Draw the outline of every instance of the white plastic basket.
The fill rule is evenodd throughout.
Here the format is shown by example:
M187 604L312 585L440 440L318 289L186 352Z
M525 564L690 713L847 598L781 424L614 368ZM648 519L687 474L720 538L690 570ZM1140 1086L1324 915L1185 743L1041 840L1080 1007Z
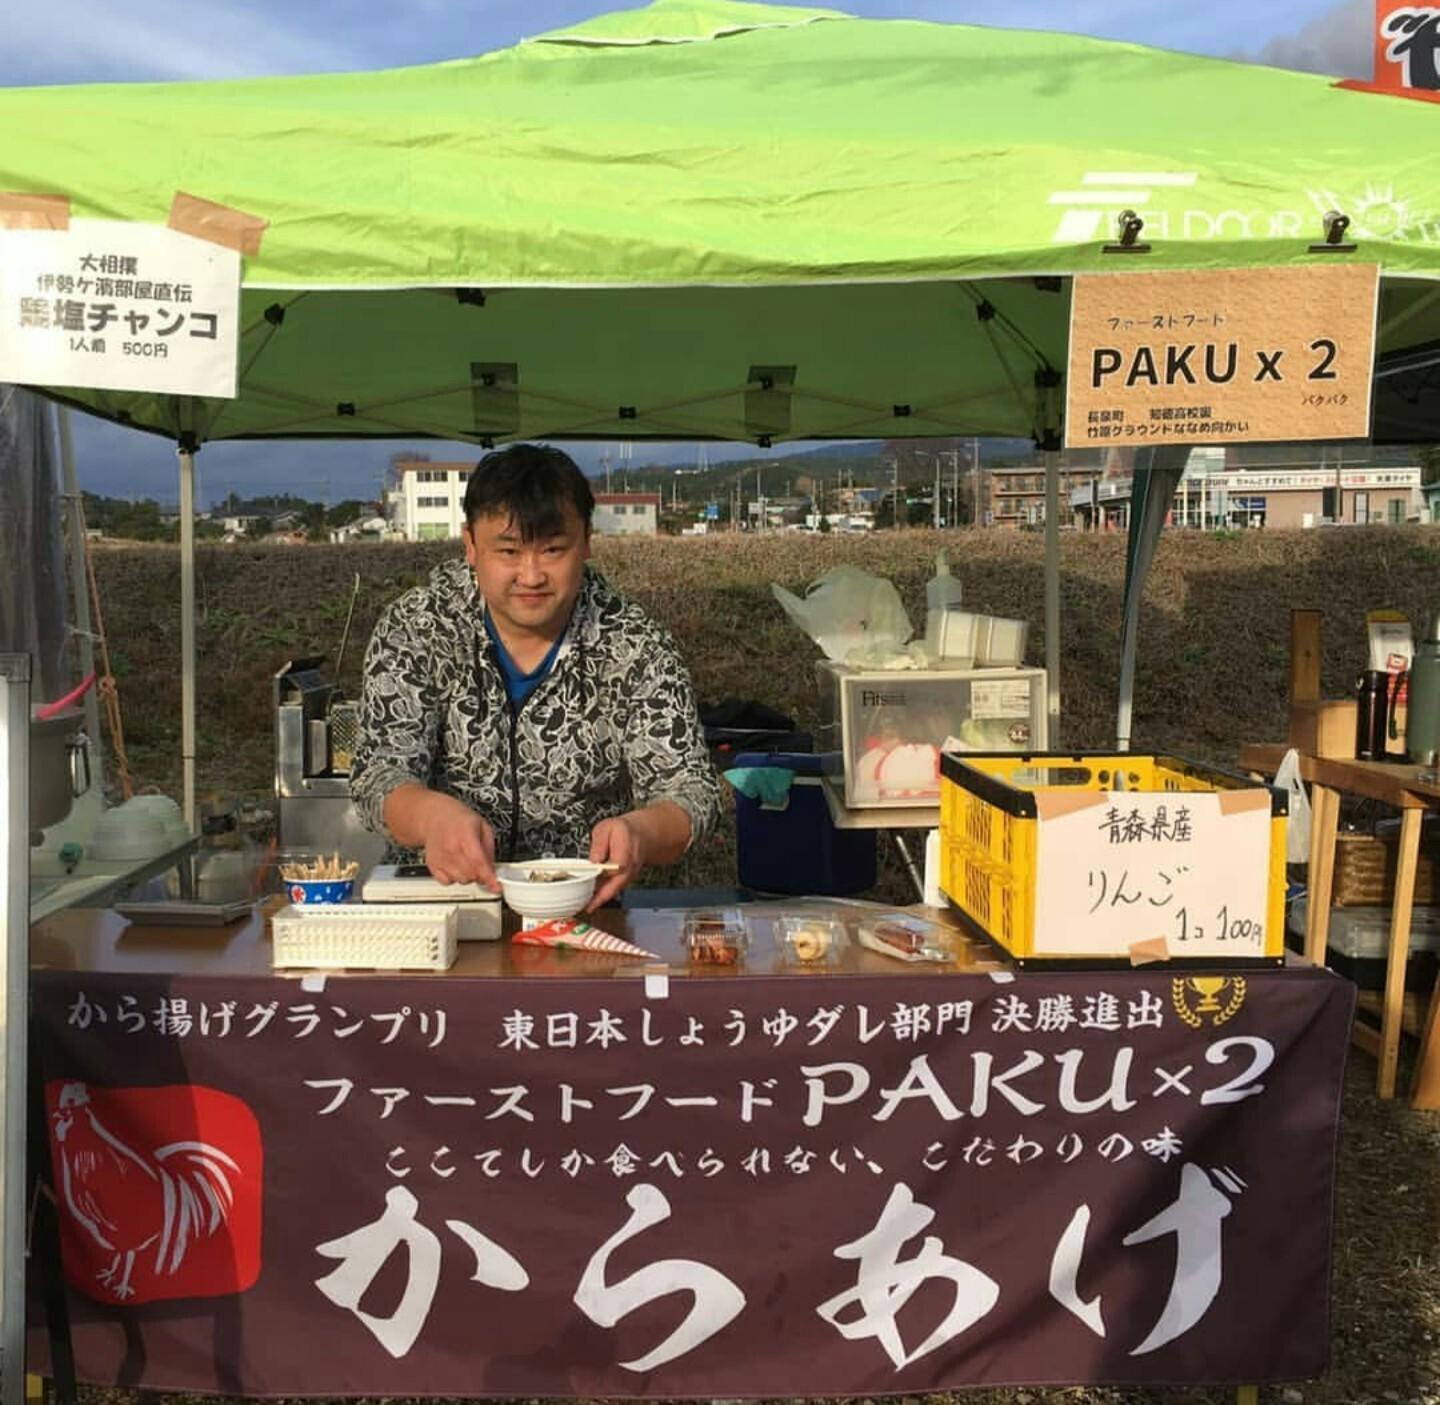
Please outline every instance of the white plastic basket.
M454 904L387 904L383 905L286 906L272 918L273 949L272 964L275 969L297 968L392 970L447 970L456 960L458 916Z

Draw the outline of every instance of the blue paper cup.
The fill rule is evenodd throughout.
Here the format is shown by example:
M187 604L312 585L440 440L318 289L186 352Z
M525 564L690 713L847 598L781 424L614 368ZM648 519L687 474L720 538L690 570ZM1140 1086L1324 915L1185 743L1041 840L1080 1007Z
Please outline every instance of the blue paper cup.
M292 880L287 882L285 890L291 903L295 905L311 905L344 903L351 898L354 888L354 880Z

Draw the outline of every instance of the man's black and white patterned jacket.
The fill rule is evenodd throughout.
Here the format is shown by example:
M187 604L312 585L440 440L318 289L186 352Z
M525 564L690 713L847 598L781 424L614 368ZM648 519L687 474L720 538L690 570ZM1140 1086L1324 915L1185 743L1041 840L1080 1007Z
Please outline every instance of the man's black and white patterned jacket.
M598 821L662 800L673 801L690 815L692 845L712 831L720 809L718 781L707 754L688 671L668 633L587 566L571 622L549 674L513 714L495 652L484 627L482 598L468 564L462 558L436 566L426 585L410 590L385 609L372 636L365 659L361 731L351 773L351 795L367 827L384 835L384 798L402 783L415 781L459 798L492 823L501 859L588 855L591 829ZM413 858L392 842L390 858Z

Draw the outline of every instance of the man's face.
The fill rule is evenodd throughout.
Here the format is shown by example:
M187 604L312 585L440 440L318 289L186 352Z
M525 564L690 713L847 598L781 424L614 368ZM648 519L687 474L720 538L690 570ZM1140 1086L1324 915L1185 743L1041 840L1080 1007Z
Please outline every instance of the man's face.
M557 638L567 623L581 586L584 564L591 554L588 533L572 504L565 505L561 532L527 542L521 540L517 523L503 513L479 517L463 531L466 556L499 631Z

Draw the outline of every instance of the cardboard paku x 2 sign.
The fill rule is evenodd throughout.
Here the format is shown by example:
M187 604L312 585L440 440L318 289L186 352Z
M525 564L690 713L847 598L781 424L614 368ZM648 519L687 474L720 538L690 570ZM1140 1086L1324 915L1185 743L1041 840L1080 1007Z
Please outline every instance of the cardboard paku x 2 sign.
M1374 24L1375 57L1374 62L1374 83L1383 88L1440 92L1440 3L1415 3L1411 0L1376 0Z
M1378 281L1376 265L1325 264L1287 268L1078 275L1072 297L1065 440L1067 447L1347 439L1369 435Z

